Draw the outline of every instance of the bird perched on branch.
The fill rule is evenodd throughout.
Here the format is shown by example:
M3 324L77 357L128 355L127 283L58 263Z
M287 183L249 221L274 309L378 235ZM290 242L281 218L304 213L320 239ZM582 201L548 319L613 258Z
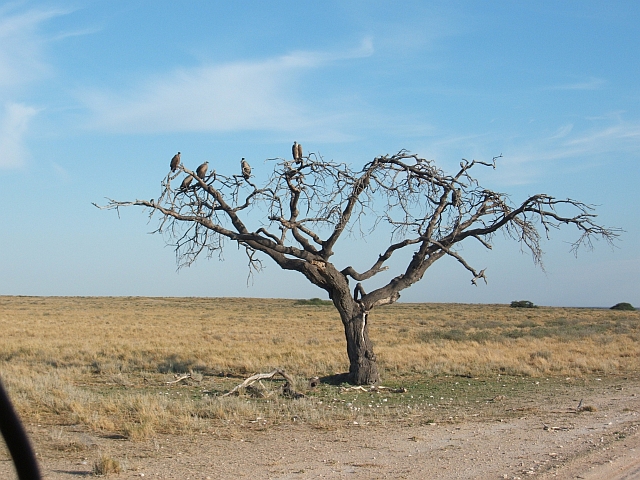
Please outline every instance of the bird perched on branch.
M193 178L190 174L189 176L185 177L183 180L179 190L183 192L187 190L189 187Z
M174 172L177 168L180 163L180 157L181 153L179 151L177 154L173 156L170 162L170 167L172 172Z
M460 189L456 189L452 191L452 205L456 207L459 207L461 202L461 191Z
M205 176L208 169L208 161L206 161L197 168L196 173L199 178L204 179Z
M294 161L298 163L302 163L302 155L303 151L302 149L302 145L294 141L294 143L292 147L292 152Z
M249 164L245 159L246 158L242 158L241 161L241 166L242 174L245 180L249 180L249 179L251 175L251 168Z

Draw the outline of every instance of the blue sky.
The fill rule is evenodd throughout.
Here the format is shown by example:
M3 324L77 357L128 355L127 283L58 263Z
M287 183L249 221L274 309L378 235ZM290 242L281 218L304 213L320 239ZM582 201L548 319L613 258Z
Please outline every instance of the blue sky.
M497 303L526 298L539 305L609 306L624 300L640 307L640 216L636 208L640 176L640 5L636 2L299 2L114 1L0 3L0 267L0 295L102 295L308 297L324 295L296 273L282 272L265 260L266 269L247 281L246 261L234 245L228 245L223 260L201 258L193 267L177 271L174 254L162 236L147 234L156 227L143 210L101 211L91 205L107 197L123 200L156 197L170 159L177 150L191 169L208 159L219 171L236 171L240 156L250 160L258 181L268 174L267 158L288 156L293 139L328 158L359 166L375 156L407 148L453 173L461 158L487 160L502 153L497 170L481 172L482 182L489 188L509 193L514 202L538 192L597 205L599 223L626 230L614 250L602 242L574 257L566 243L576 236L574 230L556 232L544 243L546 271L537 268L517 245L498 236L493 252L463 245L465 258L477 269L486 268L489 284L472 287L468 273L451 259L443 259L401 297L403 301ZM345 239L335 261L369 264L384 247L384 238Z

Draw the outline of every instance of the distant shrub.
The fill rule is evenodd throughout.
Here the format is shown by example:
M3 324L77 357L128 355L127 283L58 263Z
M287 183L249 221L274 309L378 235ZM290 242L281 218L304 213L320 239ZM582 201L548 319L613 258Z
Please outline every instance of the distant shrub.
M530 320L526 320L526 321L521 322L516 325L519 328L534 328L538 326L538 324L537 323Z
M578 412L596 412L597 410L598 409L594 406L588 405L584 405L586 406L582 406L577 409Z
M294 304L294 305L301 306L328 306L332 305L332 302L328 300L323 300L319 298L310 298L312 299L304 300L306 299L297 300Z
M530 354L530 358L532 361L538 358L540 358L548 361L550 360L552 355L551 352L550 352L546 350L542 350L544 351L539 351L533 352Z
M611 307L610 309L615 310L630 311L634 311L636 310L630 303L622 302Z
M93 470L94 475L99 476L106 476L112 473L116 474L121 473L122 469L120 463L116 460L107 455L103 455L94 463Z
M538 307L531 302L531 301L522 300L520 301L512 301L510 305L513 308L536 308Z
M475 341L479 343L484 343L488 341L493 339L495 340L497 335L493 332L487 330L483 330L481 331L477 331L468 336L470 340Z
M459 342L467 340L468 338L467 334L463 330L457 329L451 329L447 330L442 330L424 331L419 333L418 336L419 339L424 342L429 342L437 340L447 340Z
M521 338L527 336L527 332L526 332L521 329L511 329L504 332L503 331L503 336L514 339Z

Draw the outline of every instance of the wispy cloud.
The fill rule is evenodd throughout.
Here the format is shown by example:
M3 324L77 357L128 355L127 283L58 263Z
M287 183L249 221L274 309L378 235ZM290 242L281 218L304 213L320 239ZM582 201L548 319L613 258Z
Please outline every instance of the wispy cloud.
M571 139L564 143L565 147L571 150L586 154L600 153L608 151L615 147L616 150L627 150L631 149L636 151L640 145L640 124L621 124L589 132Z
M555 173L560 169L578 170L592 167L604 161L614 161L621 156L637 155L640 150L640 122L620 121L613 125L603 125L578 131L571 125L560 127L555 134L530 141L524 145L512 145L511 152L518 153L505 155L504 163L505 169L502 174L502 181L508 184L525 184L535 182L552 170L548 167L553 164Z
M51 41L59 41L68 38L96 34L104 29L101 27L88 27L76 30L59 32L49 39Z
M28 151L24 143L25 137L29 122L38 112L37 108L17 103L10 103L5 106L3 114L0 117L0 151L2 154L0 157L0 168L8 169L21 167L26 161L28 157Z
M604 86L607 82L603 79L594 77L589 77L591 78L581 81L571 83L556 85L548 87L549 90L596 90Z
M574 125L573 124L569 124L563 126L559 128L558 129L554 135L550 137L551 140L556 139L564 138L568 136L571 132L573 129Z
M370 56L374 51L371 39L366 38L358 48L341 52L295 52L275 58L251 62L247 61L178 69L132 86L127 93L99 90L84 90L77 95L89 111L91 116L90 127L114 132L157 133L187 131L219 131L262 130L285 131L304 128L324 121L310 105L302 101L297 88L302 76L325 65L345 60Z
M0 152L0 169L18 168L24 165L29 156L26 140L30 122L39 110L18 99L27 90L26 88L49 77L54 70L45 59L45 46L48 41L42 34L41 27L45 22L53 18L70 13L70 11L56 8L35 8L24 10L22 1L0 5Z
M55 162L51 162L51 168L53 172L57 179L65 182L66 183L70 182L71 177L68 171L63 167L57 163Z
M45 42L39 34L38 30L41 24L52 18L69 13L68 11L59 9L35 9L17 12L15 10L16 5L8 4L0 9L0 88L4 88L22 85L27 82L42 78L50 73L50 67L43 59L43 46Z

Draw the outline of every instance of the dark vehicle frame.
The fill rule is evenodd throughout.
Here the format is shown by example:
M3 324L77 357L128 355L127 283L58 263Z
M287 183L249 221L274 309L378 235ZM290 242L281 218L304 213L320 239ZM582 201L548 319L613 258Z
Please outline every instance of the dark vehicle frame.
M41 480L41 476L39 468L34 452L24 428L12 404L8 395L0 381L0 430L10 453L18 475L19 480Z

